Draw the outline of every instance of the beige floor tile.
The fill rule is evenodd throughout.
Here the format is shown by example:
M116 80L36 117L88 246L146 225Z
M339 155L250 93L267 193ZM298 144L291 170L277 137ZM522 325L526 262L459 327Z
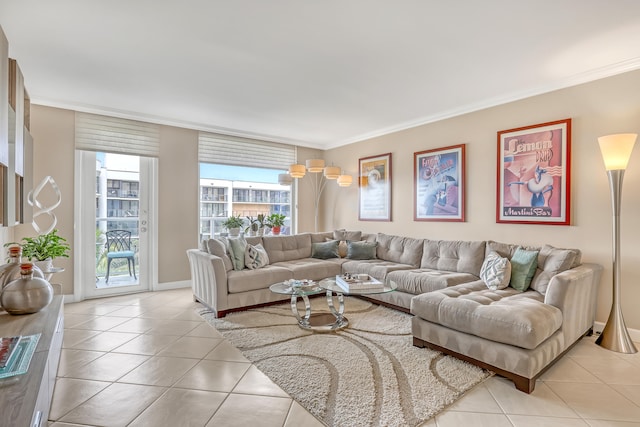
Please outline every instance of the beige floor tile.
M194 337L184 336L172 343L158 354L161 356L176 357L183 357L201 359L211 352L216 346L222 342L222 339L199 337Z
M152 319L135 318L131 318L109 330L112 332L119 332L140 333L145 333L160 323L160 321Z
M76 345L101 333L99 331L81 330L69 329L65 329L63 336L63 348L72 348Z
M628 422L615 421L601 420L592 420L589 419L585 420L590 427L640 427L640 423Z
M204 359L211 360L227 361L244 362L250 362L246 358L242 353L242 352L225 340L224 340L213 349Z
M587 370L602 381L608 384L617 384L640 385L640 367L618 357L615 359L588 357L574 357L573 359L578 364Z
M554 381L577 382L601 383L602 381L592 374L586 369L578 363L576 361L577 359L569 357L564 357L558 361L547 371L539 378L543 381Z
M286 419L285 422L284 427L298 427L302 426L307 427L323 427L324 424L311 415L311 414L298 403L294 401L292 404Z
M242 394L248 394L281 397L289 397L289 395L285 392L263 373L259 369L252 365L241 379L233 390L233 393Z
M492 378L493 381L486 382L486 386L505 414L526 415L532 415L556 417L579 418L574 410L570 407L551 390L545 383L538 381L535 389L530 395L519 391L515 388L512 382L502 378Z
M199 362L195 359L182 358L160 357L152 357L135 369L120 379L119 382L170 387L183 376Z
M594 357L604 359L618 359L617 354L596 344L595 343L595 337L586 337L577 342L577 343L570 351L567 355L570 357Z
M69 313L88 314L98 316L108 315L108 314L121 308L122 306L111 304L101 304L93 303L74 310L74 308L65 308L65 315L68 311Z
M101 332L72 346L70 348L87 350L102 351L108 352L138 336L139 334L114 332L106 331L108 332Z
M67 349L62 349L57 374L59 377L65 376L69 369L82 366L106 354L105 352L100 352L83 350Z
M552 390L583 418L604 420L621 421L640 422L640 408L608 385L602 384L549 382L548 385Z
M142 334L111 351L121 353L126 353L148 355L155 355L173 343L180 338L179 336L163 335L150 335Z
M61 418L74 408L83 403L110 385L110 382L102 382L85 380L68 378L58 378L56 382L49 417L50 420L57 420Z
M182 309L178 312L178 314L172 317L172 319L181 320L186 320L197 321L201 322L206 323L202 317L197 314L194 310Z
M215 338L222 339L223 337L216 329L207 323L203 322L198 326L188 333L187 336L195 336L211 338Z
M129 384L113 383L81 405L75 408L63 417L60 421L73 423L111 427L118 427L125 426L138 416L142 411L165 392L166 388Z
M633 402L640 407L640 386L636 385L627 385L609 384L612 388Z
M228 394L199 390L170 389L150 406L127 427L166 426L181 426L185 425L194 426L205 426L215 412L226 398Z
M158 320L151 329L144 333L150 334L169 335L184 335L191 331L201 324L200 322L177 320L164 320L158 319Z
M127 321L127 318L120 317L104 316L100 316L86 322L74 325L73 329L82 329L89 330L106 331L114 327Z
M589 424L585 421L581 419L547 417L543 417L519 415L507 415L514 427L538 427L542 426L547 427L589 427Z
M81 324L96 318L97 316L86 314L64 313L64 327L70 329L74 328L75 325Z
M109 313L109 316L128 317L136 317L143 313L144 313L145 309L137 305L131 305L129 306L123 306L117 310Z
M478 386L468 392L460 399L447 409L454 411L473 412L494 413L503 414L502 410L484 383ZM489 381L493 381L493 378L488 380Z
M513 427L513 426L505 414L493 414L466 412L447 411L435 417L437 426L438 427Z
M148 356L130 354L108 353L101 357L81 366L73 367L66 372L66 377L99 381L117 381L118 379L142 364L148 359Z
M172 319L173 317L183 313L184 310L181 308L177 308L173 306L169 305L160 307L150 308L138 317L144 318L163 319ZM185 320L191 320L190 318Z
M246 372L251 367L251 363L244 363L220 361L214 361L202 360L177 383L174 387L225 392L231 392Z
M293 399L288 398L257 396L252 396L236 394L230 394L207 425L207 427L215 427L219 426L232 427L260 426L261 427L282 427L289 411Z

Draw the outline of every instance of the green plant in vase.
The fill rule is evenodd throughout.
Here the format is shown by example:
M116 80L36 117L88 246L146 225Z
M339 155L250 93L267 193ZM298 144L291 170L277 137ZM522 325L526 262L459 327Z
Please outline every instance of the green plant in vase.
M240 233L240 231L244 224L243 220L239 215L235 216L232 215L224 221L222 223L223 227L225 227L229 232L229 236L238 236Z
M280 234L281 228L284 224L286 217L284 214L272 213L267 217L266 221L267 225L271 228L272 234L276 235Z
M51 271L51 263L53 259L60 257L68 258L71 247L65 238L57 234L58 230L54 228L50 233L44 234L34 237L26 237L22 238L22 243L12 242L3 246L18 245L22 247L22 253L23 257L33 262L46 262L46 265L38 266L44 271Z

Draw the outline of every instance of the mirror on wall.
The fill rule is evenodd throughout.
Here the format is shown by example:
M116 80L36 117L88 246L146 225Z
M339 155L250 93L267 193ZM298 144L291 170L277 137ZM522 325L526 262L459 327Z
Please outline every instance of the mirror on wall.
M23 76L16 60L9 58L8 53L9 49L8 40L0 27L0 226L10 226L30 221L30 211L26 204L25 189L32 185L30 175L32 171L31 158L32 140L29 133L30 111L30 101L25 89Z

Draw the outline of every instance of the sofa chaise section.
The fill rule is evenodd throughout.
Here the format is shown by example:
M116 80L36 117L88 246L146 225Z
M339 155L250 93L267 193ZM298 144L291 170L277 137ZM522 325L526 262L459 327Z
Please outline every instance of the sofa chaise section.
M457 285L417 296L411 300L412 328L415 346L429 347L468 361L512 380L518 389L527 393L533 392L537 378L583 336L592 331L595 313L597 291L602 267L594 264L568 265L566 270L552 274L556 265L547 251L541 250L538 260L539 269L534 279L544 293L532 288L522 292L509 287L502 290L491 290L481 281ZM512 247L502 253L513 254Z

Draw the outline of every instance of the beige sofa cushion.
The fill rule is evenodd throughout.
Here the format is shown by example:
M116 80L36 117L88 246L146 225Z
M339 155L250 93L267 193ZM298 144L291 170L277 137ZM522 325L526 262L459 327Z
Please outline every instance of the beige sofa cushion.
M480 272L485 256L485 241L448 241L442 240L438 241L425 239L420 267L428 269L466 273L479 277Z
M347 260L342 265L342 273L363 274L367 274L379 280L385 280L389 272L400 270L409 270L415 268L410 265L375 259L371 260Z
M287 236L263 236L262 241L263 247L266 249L270 262L274 263L311 257L312 247L310 233Z
M433 323L490 340L533 350L562 326L563 314L558 308L544 303L542 295L534 290L520 292L510 287L495 291L489 290L481 280L415 296L411 301L411 313Z
M537 262L537 268L530 286L533 289L545 295L550 279L556 274L569 269L577 267L581 264L581 251L578 249L562 249L556 248L550 245L545 245L541 248L532 246L522 246L492 241L488 241L486 247L486 254L493 250L502 256L511 259L517 249L520 247L527 250L535 250L539 251Z
M549 245L544 245L539 252L537 261L538 267L531 283L530 287L544 295L546 292L552 277L561 272L568 270L574 265L576 258L580 257L579 251L572 249L559 249Z
M243 270L233 270L228 272L227 283L228 290L230 294L263 289L267 288L272 284L282 282L293 278L293 273L285 268L277 266L268 265L264 267L256 270L245 269Z
M378 259L411 265L415 268L419 267L422 254L423 240L378 233L376 240L377 242L376 255Z
M209 254L217 256L221 258L224 264L226 271L229 271L233 269L233 264L229 256L226 245L223 241L216 239L209 239L206 241L206 245Z
M397 287L397 291L409 293L415 295L440 289L464 283L476 281L479 277L466 273L462 273L442 271L427 269L415 269L411 270L400 270L388 272L387 279L396 283Z
M314 258L306 258L302 259L286 261L277 263L276 266L283 267L293 272L293 279L301 280L305 279L318 280L335 276L341 274L341 264L338 262L332 262L332 260L326 260Z

